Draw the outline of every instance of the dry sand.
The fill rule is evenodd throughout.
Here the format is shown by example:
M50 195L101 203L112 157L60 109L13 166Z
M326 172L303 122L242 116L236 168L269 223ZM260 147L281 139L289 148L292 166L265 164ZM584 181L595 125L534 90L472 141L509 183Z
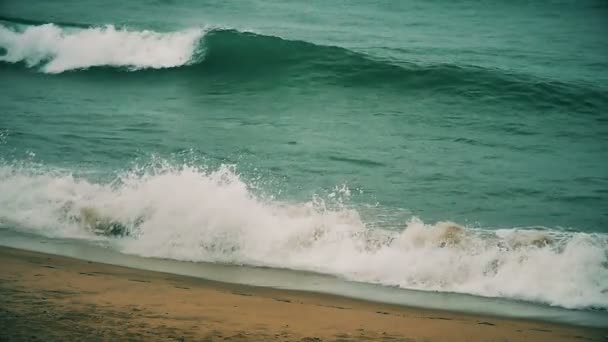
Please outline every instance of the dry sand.
M8 248L0 247L0 341L40 340L45 341L93 340L234 341L451 341L521 341L606 340L607 330L566 326L532 321L522 321L419 309L376 303L320 294L228 284L169 274L139 270Z

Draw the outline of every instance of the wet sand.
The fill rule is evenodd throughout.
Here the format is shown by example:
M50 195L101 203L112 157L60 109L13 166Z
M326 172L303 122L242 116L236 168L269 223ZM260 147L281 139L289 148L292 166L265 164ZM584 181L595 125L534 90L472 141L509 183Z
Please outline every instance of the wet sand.
M532 341L606 340L608 333L607 329L596 329L529 321L524 321L421 309L369 302L329 295L229 284L182 276L134 269L8 248L0 247L0 341L38 340L45 341L98 340L227 341Z

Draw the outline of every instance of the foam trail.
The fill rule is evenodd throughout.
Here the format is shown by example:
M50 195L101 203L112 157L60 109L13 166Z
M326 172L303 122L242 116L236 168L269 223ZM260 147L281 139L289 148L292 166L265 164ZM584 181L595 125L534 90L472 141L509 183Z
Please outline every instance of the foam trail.
M473 229L446 222L428 224L414 218L390 230L381 229L362 219L358 211L340 205L330 206L319 198L305 203L288 203L260 198L229 166L211 170L187 166L169 166L132 170L110 183L98 183L63 172L39 170L33 167L0 166L0 226L51 236L87 239L112 239L112 245L123 253L191 261L203 261L267 266L328 273L352 280L420 290L468 293L482 296L511 298L571 308L593 308L608 309L608 235L568 232L557 230L508 229L496 230ZM119 238L98 236L78 219L79 208L93 208L100 221L120 222L129 232L129 236Z
M0 61L14 63L23 62L29 67L40 67L43 72L50 73L59 73L70 70L83 69L98 66L124 67L134 70L150 68L155 69L176 67L188 64L194 57L197 51L199 43L205 32L204 28L196 28L170 33L161 33L147 30L139 31L133 31L125 29L118 29L112 25L84 29L62 28L53 24L47 24L38 26L28 26L23 31L13 30L0 24L0 47L6 52L0 55Z

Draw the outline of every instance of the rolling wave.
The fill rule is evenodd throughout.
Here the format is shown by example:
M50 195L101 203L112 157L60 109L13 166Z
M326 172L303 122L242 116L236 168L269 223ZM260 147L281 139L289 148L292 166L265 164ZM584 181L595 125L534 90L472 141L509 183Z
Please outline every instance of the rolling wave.
M286 268L331 274L351 280L419 290L466 293L484 296L509 298L579 309L608 309L608 235L577 233L553 229L512 228L495 230L464 227L450 222L426 223L416 218L388 227L375 225L372 219L366 221L358 208L348 206L348 188L337 189L328 199L314 198L308 202L289 203L261 197L229 165L212 170L185 165L176 167L165 162L155 167L144 167L126 171L108 184L75 176L68 171L51 170L36 166L0 164L0 227L60 238L77 238L87 240L110 239L112 247L124 253L150 257ZM329 205L330 198L341 198L339 202ZM172 196L166 196L169 188Z
M31 25L15 20L8 22L4 19L4 24L0 23L0 62L25 65L45 73L53 73L100 68L105 72L139 71L154 70L161 72L177 73L178 77L204 77L210 74L262 79L279 76L301 82L323 82L327 84L352 87L372 87L414 92L420 90L482 98L536 103L541 106L564 106L593 111L608 104L608 93L594 85L583 83L567 83L493 69L462 65L446 64L424 65L379 58L335 46L327 46L230 29L197 27L175 32L164 33L147 30L133 30L110 25L99 27L84 27L74 24L67 26L52 24Z

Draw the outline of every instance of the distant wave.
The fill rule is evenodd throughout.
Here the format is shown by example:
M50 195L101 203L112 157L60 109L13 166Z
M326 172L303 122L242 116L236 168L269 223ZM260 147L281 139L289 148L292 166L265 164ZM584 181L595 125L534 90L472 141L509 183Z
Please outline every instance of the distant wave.
M33 25L31 26L44 25L51 23L47 21L36 20L25 18L6 16L0 15L0 22L4 22L5 24L14 27L14 26ZM70 27L75 28L79 28L86 29L92 27L93 25L83 23L71 22L60 21L60 22L55 21L53 24L59 26L70 28Z
M147 30L136 30L109 25L100 27L85 27L75 24L64 26L53 24L30 25L21 20L7 22L5 17L4 24L0 23L0 62L25 65L46 73L54 73L95 68L113 72L167 69L178 77L204 77L210 74L228 75L232 77L255 77L261 80L270 77L282 77L300 82L308 80L349 87L370 87L403 91L427 91L494 100L510 100L541 106L556 106L595 112L608 104L608 92L595 85L583 83L568 83L537 78L531 75L512 73L501 70L462 65L445 64L423 65L403 61L385 60L339 47L318 45L309 42L293 40L230 29L196 27L180 31L164 33Z
M0 164L0 228L18 230L53 237L91 240L110 239L114 247L124 253L150 257L275 267L332 274L349 280L430 291L454 292L523 300L579 309L608 309L608 235L569 232L553 229L513 228L496 230L471 228L448 222L426 223L416 218L385 228L365 220L357 208L326 202L339 197L344 204L348 201L348 188L339 188L325 200L315 197L310 202L290 203L262 198L229 166L208 170L159 162L157 167L144 167L126 171L108 184L74 176L69 171L49 170L41 166Z
M140 31L133 31L125 29L118 29L112 25L83 29L65 28L52 24L47 24L38 26L30 26L20 31L0 25L0 47L4 50L4 54L0 57L0 61L12 63L23 62L29 67L36 67L47 73L60 73L66 71L101 66L125 67L134 70L150 68L155 69L176 67L188 64L192 59L195 53L199 42L204 33L203 29L196 28L172 33L160 33L146 30Z

